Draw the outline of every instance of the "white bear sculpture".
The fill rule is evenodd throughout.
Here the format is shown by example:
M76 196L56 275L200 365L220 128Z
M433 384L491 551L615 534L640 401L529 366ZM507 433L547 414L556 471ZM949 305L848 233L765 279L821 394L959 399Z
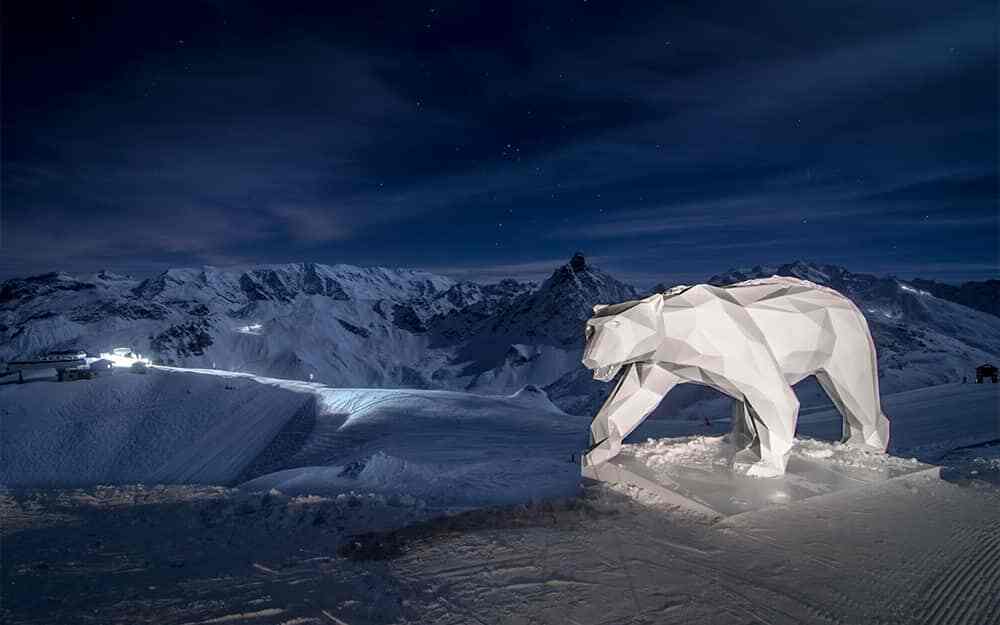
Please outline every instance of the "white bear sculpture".
M625 366L625 372L591 424L591 447L582 459L584 467L600 465L619 453L623 439L634 430L675 385L689 382L710 386L735 399L732 437L752 460L734 463L734 469L755 477L783 476L795 434L799 404L791 385L814 374L842 416L845 443L885 452L888 443L889 421L881 411L875 349L866 320L856 306L838 291L794 278L777 276L721 287L702 285L677 287L639 300L594 307L594 316L586 324L587 343L582 362L598 380L609 381Z

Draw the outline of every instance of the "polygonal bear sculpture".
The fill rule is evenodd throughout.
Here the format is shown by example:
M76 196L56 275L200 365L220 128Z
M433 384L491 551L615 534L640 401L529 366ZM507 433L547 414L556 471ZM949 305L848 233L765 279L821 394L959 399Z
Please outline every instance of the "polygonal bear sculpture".
M634 430L675 385L689 382L710 386L735 399L732 438L750 460L734 462L734 469L755 477L783 476L795 434L799 404L791 386L814 374L842 416L845 443L885 452L889 436L889 421L881 411L875 349L866 320L855 305L837 291L795 278L777 276L721 287L708 285L682 286L635 301L594 307L594 316L586 324L587 343L582 363L594 372L594 379L609 381L624 367L623 375L591 424L591 447L582 459L584 467L602 464L619 453L623 439Z

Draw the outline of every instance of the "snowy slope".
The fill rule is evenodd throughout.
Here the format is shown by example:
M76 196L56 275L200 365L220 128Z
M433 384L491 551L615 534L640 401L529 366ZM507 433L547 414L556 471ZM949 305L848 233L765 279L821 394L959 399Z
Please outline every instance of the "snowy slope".
M0 484L11 486L60 486L143 482L229 484L251 480L251 487L267 490L274 486L292 492L390 492L417 497L436 505L486 505L573 493L580 470L571 457L586 444L587 419L562 413L535 387L502 398L446 391L368 389L333 389L319 384L259 377L213 370L176 370L156 368L147 375L124 373L77 383L38 382L0 385Z
M44 381L0 386L0 432L0 483L10 486L61 486L132 482L225 484L231 482L268 444L289 419L315 404L312 396L263 385L244 379L222 380L208 376L155 374L141 375L120 372L113 376L73 384Z
M579 478L579 466L573 457L585 443L587 420L562 413L539 390L529 388L507 397L491 397L446 391L320 390L322 411L318 414L310 436L291 455L281 458L287 449L282 441L276 441L269 472L242 485L254 491L276 488L284 493L325 494L352 491L386 493L414 497L434 506L498 505L574 494ZM274 470L281 465L294 468Z

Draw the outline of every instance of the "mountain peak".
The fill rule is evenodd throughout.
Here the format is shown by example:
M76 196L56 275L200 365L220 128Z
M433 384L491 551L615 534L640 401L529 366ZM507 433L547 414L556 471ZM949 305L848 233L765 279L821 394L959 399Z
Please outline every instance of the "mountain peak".
M580 324L589 317L595 304L602 303L616 303L636 298L637 294L633 287L588 264L582 254L576 253L568 264L559 267L533 292L526 294L514 301L494 328L508 336L527 340L542 337L559 345L574 345L581 340Z

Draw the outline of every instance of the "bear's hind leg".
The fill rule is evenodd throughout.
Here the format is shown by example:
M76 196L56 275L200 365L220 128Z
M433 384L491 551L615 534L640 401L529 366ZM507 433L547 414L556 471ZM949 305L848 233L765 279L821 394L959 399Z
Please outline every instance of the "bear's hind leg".
M748 413L753 416L753 425L757 439L755 445L759 445L759 461L747 466L739 460L738 453L733 469L753 477L776 477L784 474L793 443L797 422L799 403L797 398L789 385L779 375L766 391L748 387L744 391L748 404Z
M751 410L746 401L734 399L732 406L731 430L728 436L728 441L737 451L749 448L759 456L759 444Z
M889 433L889 421L880 409L877 382L872 374L867 376L873 379L866 379L862 373L851 376L834 369L817 372L816 378L843 417L843 442L851 446L882 451L887 450Z

